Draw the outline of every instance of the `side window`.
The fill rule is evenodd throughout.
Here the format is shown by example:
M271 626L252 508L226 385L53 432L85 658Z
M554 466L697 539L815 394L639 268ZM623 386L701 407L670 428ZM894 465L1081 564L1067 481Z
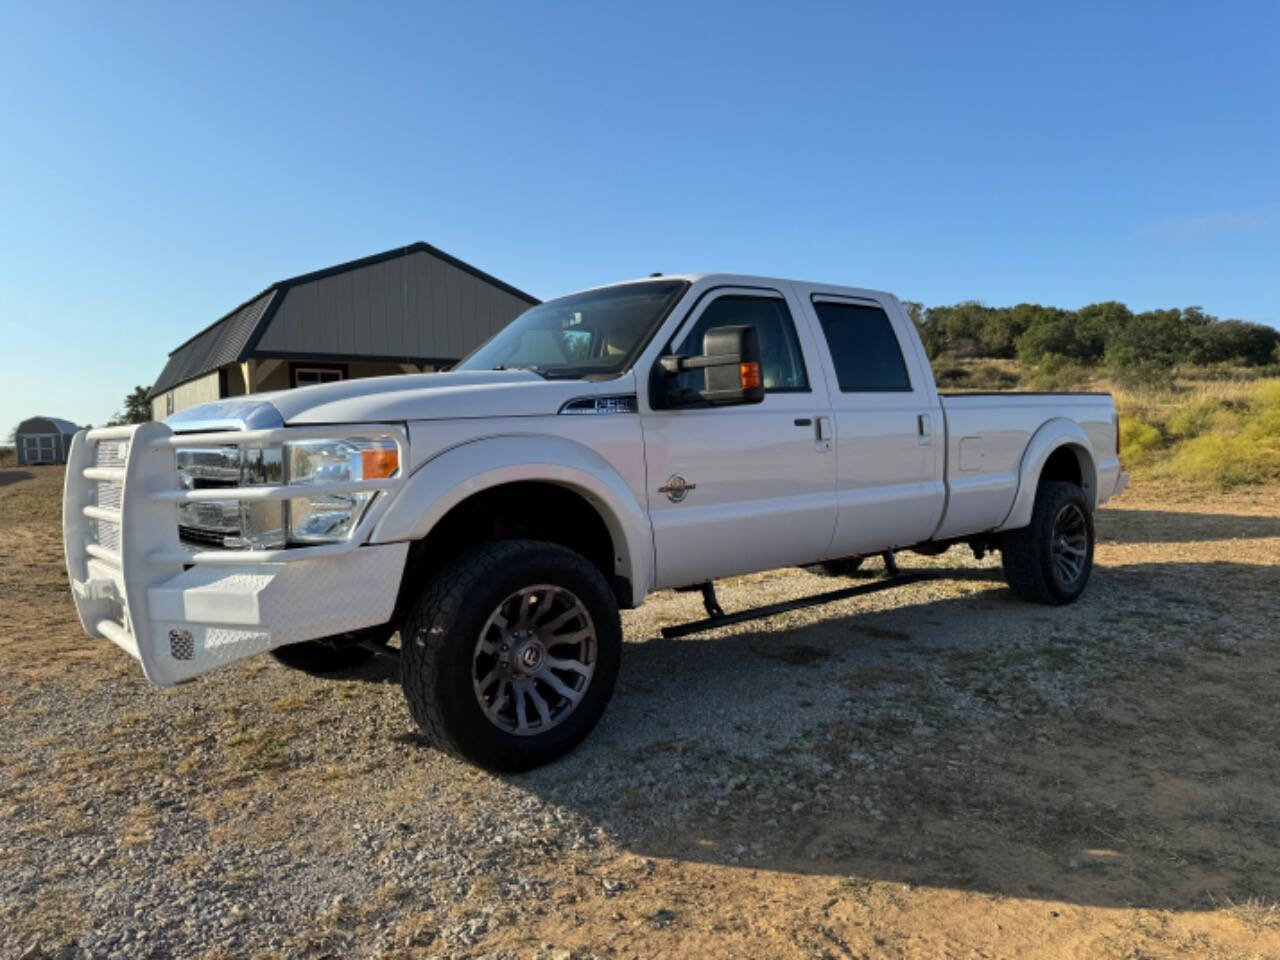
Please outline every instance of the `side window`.
M815 302L814 307L830 350L841 392L909 392L912 388L898 339L885 312L877 306L847 303Z
M715 327L751 324L757 329L762 354L761 375L766 392L801 392L809 389L806 369L791 315L783 299L731 295L718 298L707 307L688 334L676 348L676 353L701 355L704 333ZM693 370L680 374L680 388L690 390L704 389L704 370Z
M340 381L344 378L342 369L328 367L319 368L305 367L296 367L293 374L293 387L300 387Z

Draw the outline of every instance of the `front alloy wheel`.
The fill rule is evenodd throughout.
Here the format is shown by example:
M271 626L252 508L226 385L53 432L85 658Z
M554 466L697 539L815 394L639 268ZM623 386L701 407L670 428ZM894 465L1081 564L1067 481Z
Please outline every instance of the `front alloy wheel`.
M585 695L595 673L596 639L592 617L580 599L570 590L547 583L522 588L505 598L489 616L475 644L472 671L474 696L490 722L501 730L521 736L542 734L566 721Z
M413 717L437 745L492 770L526 770L552 760L573 748L598 723L612 693L621 653L621 627L615 597L603 574L583 556L553 543L525 540L503 540L484 544L459 556L426 585L417 604L402 626L402 683Z

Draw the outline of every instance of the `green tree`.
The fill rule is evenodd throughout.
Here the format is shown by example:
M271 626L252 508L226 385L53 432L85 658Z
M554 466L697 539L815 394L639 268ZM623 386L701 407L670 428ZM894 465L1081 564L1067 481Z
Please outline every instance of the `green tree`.
M1235 363L1247 366L1262 366L1271 362L1280 343L1280 331L1266 326L1235 320L1225 320L1191 328L1190 360L1197 364Z
M1167 381L1175 364L1188 360L1191 337L1191 325L1196 321L1195 317L1176 309L1149 311L1135 315L1130 323L1109 336L1105 355L1106 363L1119 378L1126 381L1153 384Z
M1083 359L1092 362L1100 361L1104 357L1107 343L1112 334L1127 327L1132 322L1133 314L1125 304L1117 301L1107 301L1087 305L1078 311L1079 322L1077 329L1077 337L1082 346Z
M1030 313L1028 326L1016 340L1017 354L1022 363L1038 364L1054 358L1086 361L1090 359L1090 344L1080 338L1078 315L1057 308L1037 307Z
M137 385L125 398L123 412L117 411L109 421L108 425L138 424L150 421L152 417L152 409L151 402L148 396L150 388Z

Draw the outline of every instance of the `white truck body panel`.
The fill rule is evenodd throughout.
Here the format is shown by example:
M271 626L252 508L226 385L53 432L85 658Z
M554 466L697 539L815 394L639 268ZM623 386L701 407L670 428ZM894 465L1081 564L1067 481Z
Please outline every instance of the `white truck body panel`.
M112 640L140 660L148 677L163 686L276 646L386 623L392 616L410 544L427 536L450 511L479 491L522 480L554 484L579 494L604 520L614 547L614 575L629 584L633 603L652 591L752 571L941 541L987 536L1028 525L1040 473L1050 455L1066 446L1076 456L1088 501L1096 508L1125 483L1116 454L1115 411L1110 396L1070 394L938 396L922 345L898 299L880 291L735 275L691 276L686 289L624 373L609 380L546 379L527 369L426 374L354 380L207 404L157 424L82 431L71 447L64 502L64 537L76 603L86 632ZM285 499L293 487L242 487L214 492L180 488L174 455L176 447L273 443L305 437L390 437L399 453L399 471L391 478L329 487L336 494L356 487L377 493L349 540L333 544L270 550L194 549L178 541L176 507L202 498ZM657 409L649 402L650 372L663 354L680 345L706 309L722 297L766 298L786 303L807 376L804 389L769 390L757 405ZM825 303L879 307L890 320L910 383L895 392L843 392L817 307ZM623 398L620 406L592 407L597 398ZM588 416L573 412L583 400L593 401Z

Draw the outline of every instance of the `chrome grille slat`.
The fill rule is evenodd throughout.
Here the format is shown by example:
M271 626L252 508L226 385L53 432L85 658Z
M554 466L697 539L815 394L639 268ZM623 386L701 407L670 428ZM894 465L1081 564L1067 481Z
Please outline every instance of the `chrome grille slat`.
M95 444L95 457L94 466L108 468L123 468L127 461L129 449L129 440L103 440Z
M128 440L109 439L98 441L94 446L94 467L110 469L122 469L126 466L130 445ZM119 511L123 506L123 484L117 480L96 480L95 485L95 504L101 508ZM109 550L119 553L121 544L121 532L118 524L107 520L95 519L91 526L96 543Z

